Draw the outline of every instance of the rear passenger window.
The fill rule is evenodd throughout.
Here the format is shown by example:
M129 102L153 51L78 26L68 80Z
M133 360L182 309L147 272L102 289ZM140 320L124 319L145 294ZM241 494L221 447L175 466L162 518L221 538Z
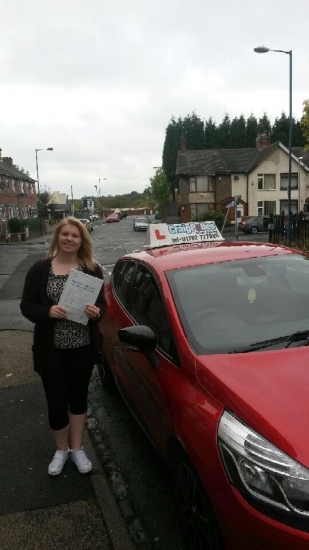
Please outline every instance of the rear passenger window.
M135 266L135 262L130 261L128 262L123 261L118 263L117 269L114 276L113 282L115 293L121 303L125 306L128 300L130 291L130 286Z

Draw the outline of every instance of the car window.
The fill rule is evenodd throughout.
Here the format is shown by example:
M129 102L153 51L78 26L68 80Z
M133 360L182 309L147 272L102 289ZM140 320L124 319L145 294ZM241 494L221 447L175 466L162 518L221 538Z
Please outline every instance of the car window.
M309 263L307 258L294 254L240 260L168 271L167 276L180 318L189 342L197 354L230 353L234 350L252 346L258 342L276 338L300 331L307 330L309 325Z
M130 296L130 300L128 310L134 320L137 324L149 326L153 330L156 335L158 347L170 355L175 355L175 349L173 345L173 340L171 330L166 312L163 303L161 295L158 289L153 276L147 268L140 264L137 267L131 289Z
M112 279L112 283L114 287L115 293L122 304L125 305L129 297L130 285L135 266L135 262L131 261L120 261L117 265L113 274Z

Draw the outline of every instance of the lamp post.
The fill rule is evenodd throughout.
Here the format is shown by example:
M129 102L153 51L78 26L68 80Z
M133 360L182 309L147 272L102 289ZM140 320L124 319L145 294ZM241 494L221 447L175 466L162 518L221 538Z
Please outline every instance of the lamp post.
M37 175L38 193L38 197L39 199L40 191L39 180L38 161L38 151L44 150L53 151L53 149L54 148L50 147L46 149L35 149L36 157L36 169ZM39 217L40 222L40 233L42 236L42 227L41 220L38 209L37 207L37 213Z
M283 53L289 55L289 151L288 155L289 159L288 178L288 217L286 235L286 242L287 246L291 246L292 226L291 197L291 169L292 147L292 50L286 51L285 50L271 49L263 46L254 48L255 53L263 53L274 52Z

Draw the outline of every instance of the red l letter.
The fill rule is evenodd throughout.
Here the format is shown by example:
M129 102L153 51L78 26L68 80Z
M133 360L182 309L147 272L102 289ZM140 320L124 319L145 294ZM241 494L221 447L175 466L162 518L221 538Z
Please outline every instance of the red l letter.
M165 235L161 235L159 230L155 230L155 233L157 240L162 240L166 239L166 236Z

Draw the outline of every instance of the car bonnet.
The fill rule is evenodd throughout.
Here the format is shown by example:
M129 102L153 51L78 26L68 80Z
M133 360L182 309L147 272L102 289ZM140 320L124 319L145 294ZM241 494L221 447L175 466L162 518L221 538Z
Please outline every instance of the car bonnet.
M309 447L307 443L309 430L309 401L308 397L309 377L309 347L302 347L269 351L220 355L198 356L196 362L196 372L199 383L221 403L228 410L253 429L291 456L309 468Z

